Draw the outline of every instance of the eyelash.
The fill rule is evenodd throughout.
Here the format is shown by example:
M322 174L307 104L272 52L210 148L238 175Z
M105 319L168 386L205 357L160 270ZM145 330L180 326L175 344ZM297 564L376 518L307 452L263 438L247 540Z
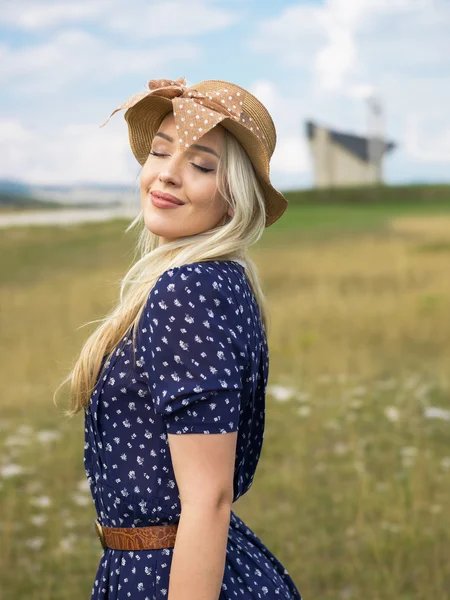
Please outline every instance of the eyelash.
M196 163L191 163L193 166L199 170L204 173L209 173L213 171L214 171L214 169L210 169L194 164ZM157 157L161 157L165 156L165 154L157 153L153 151L150 151L150 154Z

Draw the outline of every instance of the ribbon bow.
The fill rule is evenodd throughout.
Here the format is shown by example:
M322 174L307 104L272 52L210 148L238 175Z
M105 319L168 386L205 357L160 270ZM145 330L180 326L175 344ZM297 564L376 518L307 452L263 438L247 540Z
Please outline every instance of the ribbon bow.
M187 148L200 137L205 134L225 118L232 118L244 124L251 122L251 120L242 108L244 99L244 92L225 89L219 90L205 94L195 89L187 89L185 77L174 80L163 79L151 80L147 83L148 91L134 95L127 100L114 110L108 118L100 127L104 126L115 113L123 109L129 109L149 95L159 96L173 101L173 113L178 133L178 141L182 150Z

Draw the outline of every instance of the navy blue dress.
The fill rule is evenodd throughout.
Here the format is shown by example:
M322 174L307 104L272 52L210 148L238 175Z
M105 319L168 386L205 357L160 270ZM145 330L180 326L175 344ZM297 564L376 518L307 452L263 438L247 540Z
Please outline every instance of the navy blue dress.
M133 358L131 333L125 335L109 361L104 360L101 372L85 413L84 464L99 521L103 526L126 527L173 524L179 521L181 510L179 495L171 459L167 433L176 434L194 433L221 434L238 431L234 476L234 501L246 493L252 484L263 443L265 412L265 398L269 361L266 337L258 307L241 262L228 260L191 263L170 269L162 274L149 294L137 330L136 354ZM236 599L301 600L300 594L285 568L246 524L231 510L224 576L219 600ZM91 600L160 600L168 595L169 578L173 548L129 552L109 549L103 550L93 586Z

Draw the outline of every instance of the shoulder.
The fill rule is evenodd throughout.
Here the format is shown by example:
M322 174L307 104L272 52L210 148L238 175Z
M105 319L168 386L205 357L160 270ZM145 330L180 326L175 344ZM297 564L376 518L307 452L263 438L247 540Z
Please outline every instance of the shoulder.
M199 281L207 281L212 282L215 278L218 282L218 287L222 287L223 284L227 279L230 283L234 277L243 277L243 267L237 261L225 260L227 261L211 260L185 264L168 269L160 276L155 285L154 289L164 288L165 284L172 283L179 281L185 281L189 279L191 283Z
M163 309L168 303L180 306L185 305L193 309L213 307L217 308L221 306L229 312L235 312L238 316L243 310L239 300L239 293L244 275L242 266L233 261L206 261L186 264L171 268L163 273L158 279L150 293L148 300L150 310L158 307Z

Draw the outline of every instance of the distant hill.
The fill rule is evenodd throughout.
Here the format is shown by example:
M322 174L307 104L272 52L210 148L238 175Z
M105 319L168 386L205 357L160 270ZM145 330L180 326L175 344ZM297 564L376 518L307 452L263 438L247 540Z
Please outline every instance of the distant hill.
M5 191L0 190L0 211L9 210L39 209L50 208L63 208L60 202L44 201L28 196L23 196L18 193Z
M0 193L4 194L5 193L13 195L26 196L30 194L30 186L23 183L12 180L4 179L0 179Z

